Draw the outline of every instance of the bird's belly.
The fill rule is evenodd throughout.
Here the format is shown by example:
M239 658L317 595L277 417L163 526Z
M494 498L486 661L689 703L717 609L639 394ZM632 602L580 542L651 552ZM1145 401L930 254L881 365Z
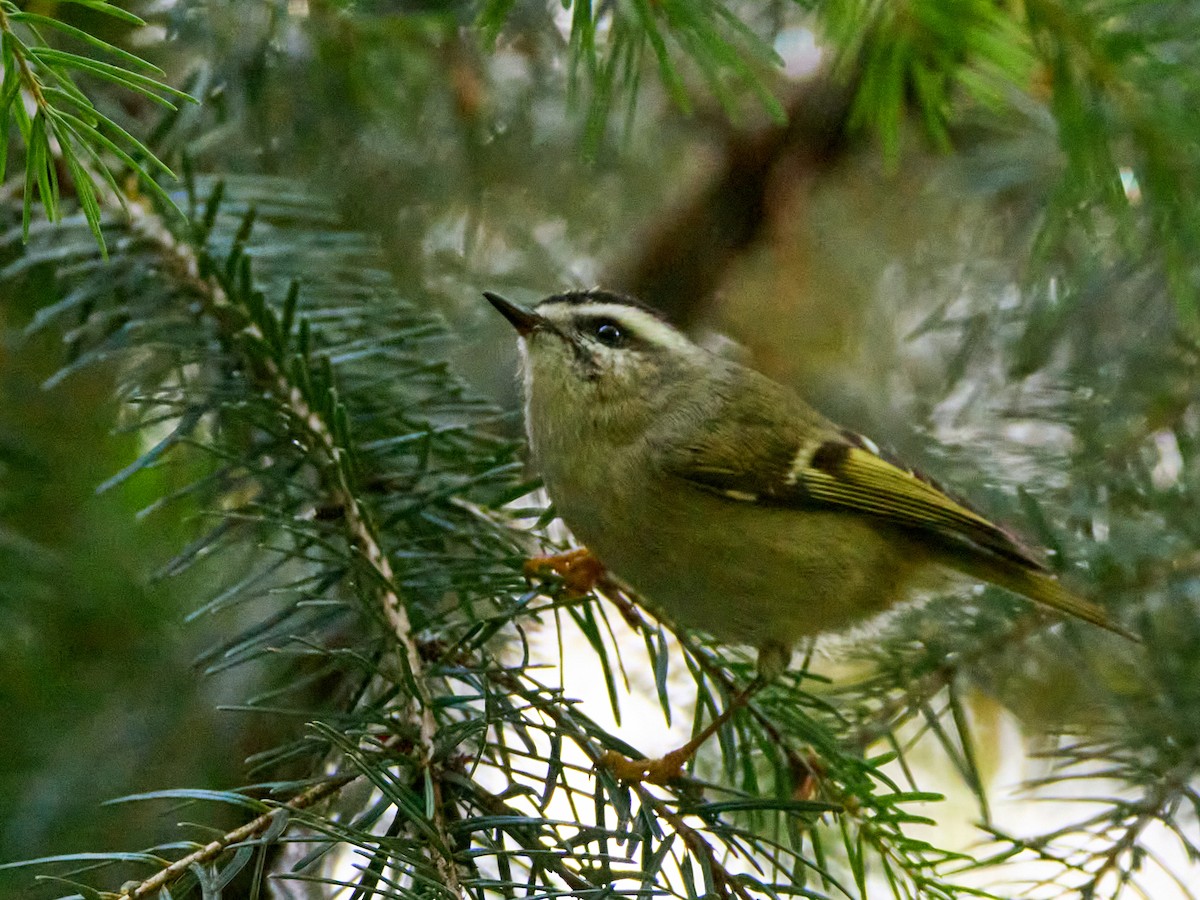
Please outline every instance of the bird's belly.
M844 629L877 613L903 598L921 555L909 552L909 537L848 513L764 508L703 493L686 485L649 495L633 509L560 509L569 527L609 567L674 622L706 631L721 640L759 645L771 640L789 646L803 636Z

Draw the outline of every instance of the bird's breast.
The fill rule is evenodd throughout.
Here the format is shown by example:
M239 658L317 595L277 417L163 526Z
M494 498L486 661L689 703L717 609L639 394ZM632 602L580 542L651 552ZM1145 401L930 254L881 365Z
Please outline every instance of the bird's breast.
M562 518L575 535L608 567L675 623L706 631L722 640L759 645L771 640L790 646L803 636L844 629L880 612L904 597L922 554L913 551L906 536L859 516L833 511L777 509L719 497L639 463L635 452L592 443L574 463L553 457L543 471L546 486Z

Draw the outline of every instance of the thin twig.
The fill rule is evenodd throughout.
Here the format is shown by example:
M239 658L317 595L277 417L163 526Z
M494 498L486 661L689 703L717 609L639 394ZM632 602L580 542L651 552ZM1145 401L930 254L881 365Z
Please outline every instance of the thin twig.
M8 44L17 66L20 79L39 111L44 114L49 106L43 93L41 82L30 66L26 54L24 45L13 33L12 23L6 11L0 5L0 31L8 35L9 39Z
M1195 771L1197 760L1200 756L1200 751L1193 750L1177 765L1163 777L1155 781L1149 795L1138 806L1138 813L1119 838L1101 858L1101 863L1081 890L1082 896L1094 896L1104 878L1109 872L1118 871L1118 890L1127 884L1132 876L1132 870L1119 870L1121 858L1134 849L1145 828L1153 822L1161 818L1164 807L1175 801L1181 791Z
M205 864L215 859L232 846L254 838L267 831L281 813L303 810L335 794L348 784L360 777L359 773L339 775L307 789L286 803L261 815L186 856L175 861L149 878L132 887L126 888L117 896L116 900L136 900L170 884L185 874L191 866Z
M579 894L591 889L593 885L565 866L562 860L545 856L546 846L536 839L527 837L516 828L509 826L504 830L527 850L538 852L540 863L546 866L563 879L569 888ZM476 803L491 816L512 817L524 817L522 813L495 794L476 784L473 788L473 795ZM537 827L537 823L532 821L526 830L532 830Z
M902 692L884 704L849 736L851 744L864 749L889 733L893 733L906 721L952 682L966 665L1002 650L1019 644L1031 636L1046 622L1047 618L1040 610L1033 610L1016 619L1009 629L998 633L991 639L983 641L939 666L927 674L907 684Z
M629 783L630 789L637 795L639 802L667 821L692 853L705 857L710 872L721 896L725 898L735 895L742 900L753 900L746 889L718 860L713 848L698 831L686 823L681 815L672 810L648 790L644 784L635 781ZM603 752L555 705L536 707L554 721L560 733L569 738L597 769L602 766ZM502 670L490 673L507 691L523 696L532 703L534 699L529 696L530 688L509 672Z
M661 801L653 796L639 784L636 788L640 800L671 825L692 854L703 858L706 862L717 895L725 899L735 896L743 900L753 900L752 896L746 888L717 858L715 850L712 846L700 833L685 822L683 816L670 809Z

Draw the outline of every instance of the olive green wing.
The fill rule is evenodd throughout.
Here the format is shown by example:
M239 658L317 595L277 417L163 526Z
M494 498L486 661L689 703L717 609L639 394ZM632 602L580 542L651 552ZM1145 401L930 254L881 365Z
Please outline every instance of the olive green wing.
M955 498L930 479L881 453L870 441L851 432L839 430L814 417L785 437L743 421L740 427L721 426L676 454L670 473L694 485L735 500L779 507L841 509L960 543L964 541L1007 560L1035 570L1045 569L1035 553L1016 537Z
M886 458L864 439L846 432L839 440L824 443L794 472L793 501L823 503L879 517L901 526L932 532L956 540L965 540L983 549L1026 567L1041 570L1046 567L1034 552L1008 530L992 522L918 472Z
M1062 587L1034 552L1009 531L992 522L923 475L886 456L870 441L849 431L840 430L805 409L792 434L781 436L766 416L757 421L727 420L707 430L704 438L676 450L669 472L694 486L720 495L732 501L799 509L839 509L884 521L929 536L943 544L945 564L1023 595L1032 600L1136 640L1134 636L1111 621L1102 608Z

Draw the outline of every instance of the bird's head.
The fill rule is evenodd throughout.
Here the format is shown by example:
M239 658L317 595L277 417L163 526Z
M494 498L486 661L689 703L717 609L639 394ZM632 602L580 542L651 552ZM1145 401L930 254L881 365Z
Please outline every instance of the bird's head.
M519 333L526 394L532 426L539 415L578 422L580 414L619 432L643 427L673 401L679 387L692 382L696 372L711 364L711 355L665 321L656 311L630 298L602 290L554 294L527 310L489 291L484 295Z

